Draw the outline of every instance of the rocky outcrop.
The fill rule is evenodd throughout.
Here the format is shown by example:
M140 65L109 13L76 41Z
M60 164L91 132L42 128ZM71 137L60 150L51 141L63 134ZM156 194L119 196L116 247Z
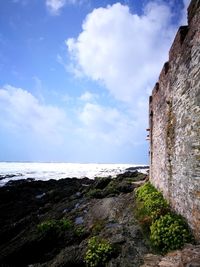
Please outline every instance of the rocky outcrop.
M150 250L144 240L140 227L134 217L134 188L140 183L145 182L146 176L136 171L130 172L120 175L114 179L110 177L91 180L86 178L82 179L78 179L74 178L70 179L44 181L22 180L9 183L0 189L0 212L1 216L0 227L0 265L4 266L39 266L37 267L85 266L84 259L87 247L88 239L92 236L98 236L107 240L115 247L116 251L106 266L111 267L119 266L134 267L139 267L143 261L143 256ZM54 229L53 226L50 231L38 232L38 226L43 222L54 223L58 222L63 218L67 220L68 226L67 230L61 232L59 228Z
M140 267L200 267L200 246L188 245L183 248L185 249L174 251L169 253L165 256L164 257L157 255L149 254L145 255L144 260L144 264Z

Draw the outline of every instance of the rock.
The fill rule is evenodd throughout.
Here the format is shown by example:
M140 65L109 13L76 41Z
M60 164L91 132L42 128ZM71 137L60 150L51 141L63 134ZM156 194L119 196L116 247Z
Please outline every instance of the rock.
M95 178L95 182L94 187L97 189L104 189L111 181L112 180L111 177L97 177L99 178Z
M130 167L125 170L127 171L133 171L143 169L149 169L149 167L147 164L146 166L142 166Z
M197 262L190 262L190 263L185 266L188 267L200 267L200 261L199 263Z
M170 252L165 256L162 257L157 255L149 254L144 257L144 263L141 267L191 267L200 267L200 246L188 245L187 245L181 250L175 250L177 251Z
M121 174L118 174L116 178L116 179L121 180L128 179L130 181L138 181L146 179L146 175L137 171L137 170L133 171L127 171Z
M0 175L0 180L3 180L7 178L11 178L23 176L23 175L19 173L17 174L12 174Z
M56 255L56 257L52 260L48 262L43 264L38 264L32 266L36 267L77 267L81 267L85 266L84 261L84 257L86 250L87 244L84 242L83 241L80 245L65 247L67 248L62 249L60 253Z
M35 198L38 199L39 199L43 198L46 194L47 193L42 193L38 195L37 194Z
M163 256L151 254L148 254L144 256L144 264L143 264L139 267L158 267L158 265L162 257Z
M76 196L79 197L81 197L81 192L76 192Z
M79 208L80 204L81 203L76 203L75 208L74 206L75 209Z
M75 220L75 224L78 225L85 223L84 222L84 221L83 217L77 217Z
M128 193L133 191L134 187L134 184L126 181L123 181L119 183L116 187L117 191L124 193Z
M142 186L146 181L147 180L143 180L141 181L136 181L132 182L132 183L135 188L138 187Z
M114 244L121 244L126 242L126 240L125 236L121 233L114 235L113 236L110 240L111 243Z
M133 181L140 179L144 179L145 175L136 173L114 178L109 177L93 180L85 178L81 179L69 178L58 180L41 181L25 180L14 181L0 188L0 212L1 216L0 225L0 265L5 266L18 266L49 267L79 266L84 267L84 257L87 247L88 239L95 235L108 240L117 248L115 253L107 266L126 267L140 266L144 254L148 252L148 247L145 243L139 226L133 216L134 202ZM38 231L40 223L47 223L47 230ZM94 198L89 192L98 193L101 195L101 199ZM64 223L59 226L58 222L63 219Z

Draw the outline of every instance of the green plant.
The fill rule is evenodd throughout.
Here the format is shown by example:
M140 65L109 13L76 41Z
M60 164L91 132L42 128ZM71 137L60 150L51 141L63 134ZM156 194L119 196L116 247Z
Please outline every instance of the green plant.
M73 226L73 224L69 219L63 218L57 221L57 223L59 225L57 225L60 231L63 231L71 229Z
M41 223L37 225L37 229L39 233L43 234L47 234L52 233L52 232L56 234L60 234L64 233L64 231L71 229L73 226L72 222L69 219L63 218L59 220L48 220Z
M181 248L184 244L184 243L192 241L192 236L186 223L182 217L174 214L170 211L170 207L166 200L165 200L160 192L159 192L148 182L136 190L136 204L137 208L135 213L136 217L140 222L143 230L144 235L148 239L150 235L150 239L151 243L155 249L162 252L166 252L170 250Z
M166 214L169 210L169 206L167 202L163 197L162 194L155 189L155 187L148 182L143 185L136 190L136 196L137 210L136 215L137 217L144 226L145 228L148 233L148 229L152 223L155 219L159 218L159 216Z
M102 192L102 190L100 189L95 189L97 188L93 189L90 189L88 193L87 194L88 197L93 198L102 198L103 197Z
M152 243L153 246L157 249L163 252L167 252L167 251L181 248L186 242L191 242L192 240L192 236L184 220L179 216L172 214L167 214L163 216L162 216L153 223L150 228L150 239Z
M81 237L85 235L86 231L85 227L81 226L77 226L76 228L75 226L74 232L76 236Z
M151 193L158 192L153 185L149 182L146 183L138 188L136 190L136 196L139 201L145 201Z
M144 208L146 211L147 215L149 215L153 220L157 218L161 215L165 214L169 209L169 206L166 200L165 200L160 192L158 192L154 191L156 192L151 192L149 195L148 193L144 201Z
M104 190L104 194L105 196L110 195L115 195L119 193L119 191L117 187L117 183L118 184L116 180L114 179L113 179Z
M55 225L55 220L48 220L46 221L45 221L41 223L38 225L37 226L37 230L41 233L46 233L50 231L55 228L56 224Z
M107 240L98 238L99 237L93 237L89 239L88 244L88 245L85 257L86 266L91 267L96 267L105 266L105 264L109 259L111 256L113 249L111 244Z

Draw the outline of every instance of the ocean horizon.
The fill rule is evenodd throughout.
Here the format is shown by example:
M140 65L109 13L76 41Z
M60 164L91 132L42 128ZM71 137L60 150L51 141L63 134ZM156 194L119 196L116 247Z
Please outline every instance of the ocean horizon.
M111 176L115 177L116 175L132 169L136 169L140 170L144 172L148 169L148 165L142 164L134 164L104 163L77 163L55 162L7 162L3 161L5 162L0 162L0 186L4 185L11 180L16 180L25 179L32 178L30 179L41 180L46 181L52 179L58 180L64 178L71 178L75 177L80 179L86 177L93 179L98 176L102 177Z

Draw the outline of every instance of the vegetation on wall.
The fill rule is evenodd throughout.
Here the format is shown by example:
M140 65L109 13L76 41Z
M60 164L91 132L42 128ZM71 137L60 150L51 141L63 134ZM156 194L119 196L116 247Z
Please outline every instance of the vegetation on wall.
M175 136L176 118L172 108L172 101L171 99L167 101L168 107L167 115L166 128L166 143L167 161L167 165L168 177L169 177L168 181L168 185L169 191L168 189L169 198L171 198L172 179L172 156L174 152L175 140Z

